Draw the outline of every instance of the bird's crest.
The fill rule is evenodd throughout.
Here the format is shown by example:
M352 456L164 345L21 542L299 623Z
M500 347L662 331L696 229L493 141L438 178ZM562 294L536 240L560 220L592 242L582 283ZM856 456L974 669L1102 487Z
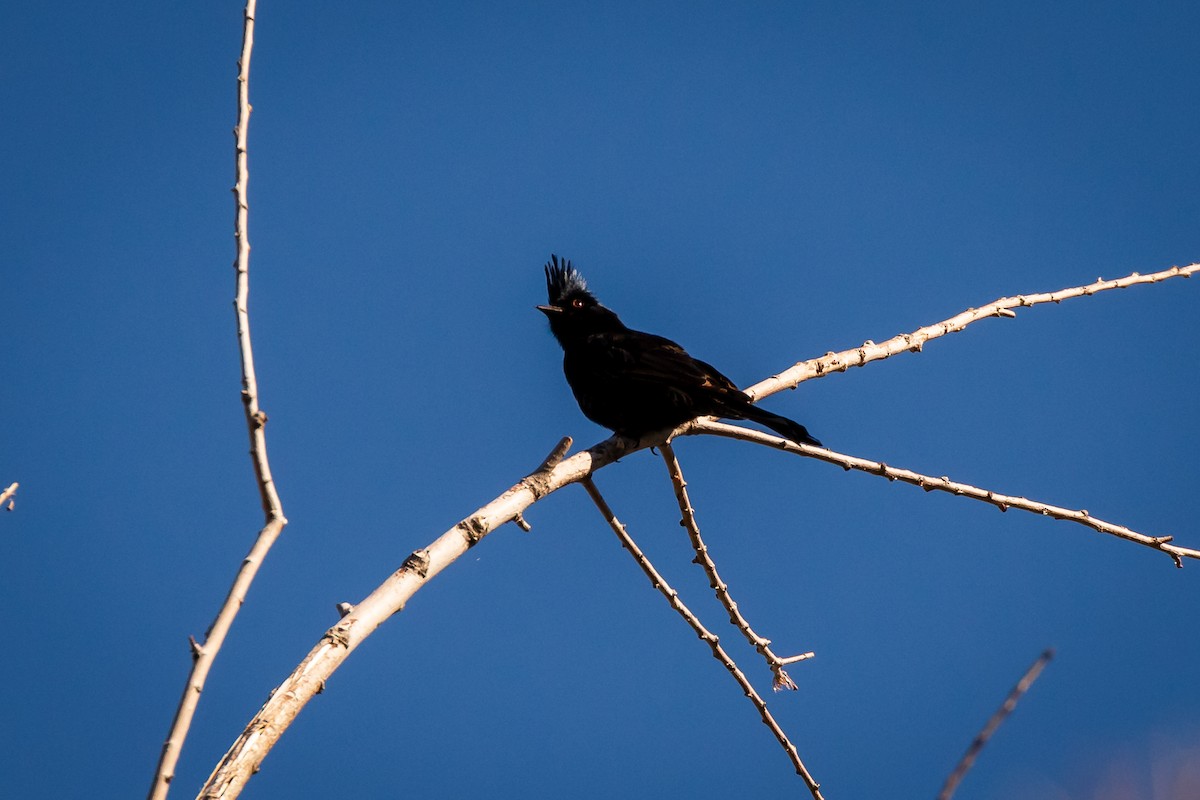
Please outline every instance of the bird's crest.
M552 304L556 304L569 295L575 293L588 293L586 281L567 259L560 260L557 256L552 254L551 259L545 266L548 298Z

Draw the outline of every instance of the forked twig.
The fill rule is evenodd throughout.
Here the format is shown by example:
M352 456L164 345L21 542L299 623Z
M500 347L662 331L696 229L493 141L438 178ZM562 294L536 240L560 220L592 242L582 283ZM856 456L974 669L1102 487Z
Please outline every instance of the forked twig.
M675 435L706 433L762 444L851 469L918 486L926 491L941 491L991 504L1003 511L1013 508L1083 525L1094 530L1152 548L1170 556L1178 567L1182 567L1182 558L1200 559L1200 551L1171 544L1174 536L1149 536L1092 516L1085 510L1075 510L999 493L941 477L933 477L909 470L808 445L800 445L773 435L704 418L677 428Z
M950 800L962 779L971 768L980 752L998 728L1013 711L1017 703L1037 679L1054 654L1053 649L1047 649L1039 656L1012 690L1004 702L988 721L982 730L975 738L942 788L936 800Z
M161 800L167 796L179 756L211 667L265 557L287 522L268 462L264 427L268 416L260 409L250 334L248 310L250 246L248 236L248 125L251 111L248 80L254 37L256 0L247 0L244 12L243 40L238 73L238 122L235 131L235 186L236 294L234 302L242 370L242 396L250 443L250 452L266 521L248 554L243 560L224 601L201 643L191 638L192 664L172 725L162 749L148 797L152 800Z
M793 389L804 381L860 366L904 352L919 352L927 341L962 330L972 323L988 317L1016 317L1014 309L1048 303L1058 303L1066 299L1093 295L1099 292L1142 284L1151 284L1177 277L1189 278L1200 269L1200 263L1183 267L1175 267L1147 275L1136 273L1114 280L1099 279L1093 283L1052 292L1004 297L976 309L970 309L941 322L920 328L908 334L901 334L881 343L867 341L861 346L801 362L776 375L759 382L744 391L755 401L786 389Z
M748 641L766 661L774 676L773 689L777 691L784 689L796 690L797 686L784 669L785 665L812 658L814 654L810 652L787 658L778 657L770 648L770 641L756 633L742 614L729 592L728 585L722 580L702 538L690 499L681 466L669 442L659 446L662 458L667 467L682 516L681 524L687 531L696 556L694 562L703 568L718 599L729 614L730 622L740 630Z
M654 586L697 634L710 648L714 657L726 668L758 711L763 722L771 731L787 754L797 773L803 780L815 800L823 800L819 786L803 764L796 749L769 711L763 699L719 643L719 637L707 630L701 622L680 599L677 592L666 581L632 539L622 523L618 520L589 476L580 481L624 547L633 557Z

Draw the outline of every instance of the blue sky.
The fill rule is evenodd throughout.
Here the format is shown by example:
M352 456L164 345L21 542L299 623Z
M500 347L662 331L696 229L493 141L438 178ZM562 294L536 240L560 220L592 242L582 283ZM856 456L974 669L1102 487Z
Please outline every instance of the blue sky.
M812 356L912 330L1007 294L1051 290L1200 260L1194 4L890 3L635 4L277 3L261 3L251 81L251 314L270 454L290 525L269 558L209 680L172 795L190 797L261 702L336 618L334 604L362 598L415 550L530 471L563 434L585 447L607 435L580 415L560 373L560 353L534 305L545 300L540 267L552 251L571 258L629 325L670 336L744 385ZM0 184L4 365L0 484L21 481L15 513L0 515L0 594L14 634L0 668L1 741L3 797L137 797L146 790L188 666L187 635L202 635L262 520L245 445L233 311L232 141L242 8L235 3L68 5L9 9L0 53L4 179ZM1177 571L1163 555L1037 516L996 510L736 442L688 439L677 446L709 546L743 611L780 652L817 652L792 670L800 691L767 699L829 798L932 797L960 754L1027 665L1048 645L1059 655L965 779L959 798L1164 798L1200 769L1198 563ZM805 794L783 755L727 675L643 578L577 486L531 508L532 533L502 528L430 585L350 658L267 759L248 797L743 797ZM1200 283L1177 280L1029 310L767 400L837 450L1067 506L1196 548ZM727 626L688 550L661 461L643 452L602 471L596 481L643 547L765 692L770 676Z

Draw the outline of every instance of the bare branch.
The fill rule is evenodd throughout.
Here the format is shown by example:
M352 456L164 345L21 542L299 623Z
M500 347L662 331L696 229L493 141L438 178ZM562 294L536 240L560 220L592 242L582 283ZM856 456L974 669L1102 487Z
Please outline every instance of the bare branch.
M1054 649L1047 649L1039 656L1012 690L1000 708L996 711L973 741L947 780L938 796L938 800L950 800L962 779L971 768L980 752L998 728L1013 711L1017 703L1037 679L1044 668L1054 656Z
M800 362L780 373L753 385L744 391L755 401L786 389L793 389L802 382L860 366L904 352L919 352L927 341L962 330L972 323L988 317L1016 317L1013 309L1047 303L1058 303L1063 300L1136 285L1155 283L1176 277L1191 277L1200 267L1200 263L1183 267L1175 267L1147 275L1134 274L1114 280L1099 279L1091 284L1051 292L1001 298L977 309L970 309L939 323L920 328L911 333L899 335L879 344L868 341L858 348L847 350Z
M19 482L14 482L0 493L0 507L7 505L7 510L12 511L15 505L13 498L19 486Z
M774 676L773 688L776 692L782 689L796 690L798 687L783 668L785 664L798 662L813 657L811 652L785 659L779 657L770 648L770 641L756 633L742 614L728 591L728 586L720 577L701 535L679 462L670 444L665 443L658 446L669 473L682 517L680 524L687 530L696 557L693 561L702 567L708 577L710 586L729 615L730 622L740 630L748 641L766 661Z
M236 285L235 309L243 379L242 397L250 442L250 453L266 521L249 553L244 559L222 605L207 632L203 644L190 637L192 665L148 794L149 800L162 800L167 796L176 765L211 667L259 569L271 547L287 523L268 461L264 428L268 417L260 407L250 334L248 309L250 245L248 235L248 126L251 111L248 80L254 39L256 0L248 0L244 12L243 39L238 78L238 122L235 131L235 197Z
M762 698L719 643L719 637L706 629L701 622L680 599L677 592L670 586L632 539L623 525L616 517L589 476L581 481L590 496L625 548L632 555L654 586L697 634L703 640L709 645L713 655L730 673L759 712L763 722L771 731L787 754L798 774L804 781L815 800L823 800L819 787L802 762L796 749L771 714Z
M540 469L451 528L426 548L414 552L397 571L359 605L339 604L340 623L329 629L300 664L271 695L215 769L198 797L235 799L276 742L311 698L324 689L326 682L348 655L387 618L399 611L421 587L495 528L516 518L540 498L568 484L584 480L596 470L628 454L660 444L671 436L709 433L765 444L834 463L922 486L986 500L1002 508L1011 506L1070 520L1168 552L1178 562L1180 556L1200 558L1200 552L1169 546L1170 537L1151 538L1089 517L1085 512L1075 512L994 493L818 448L796 445L769 435L704 419L687 422L674 431L649 434L636 442L616 435L559 463L570 444L565 439ZM1122 281L1130 283L1159 281L1178 274L1190 276L1195 266ZM757 397L788 387L779 383L781 375L757 385ZM1053 301L1028 295L1015 305ZM779 660L784 665L805 658L807 654ZM797 369L823 360L798 364ZM792 386L814 375L796 379Z
M773 435L703 418L676 429L675 436L705 433L757 443L838 465L847 470L852 469L918 486L926 491L941 491L991 504L1003 511L1014 508L1080 524L1097 531L1146 546L1168 554L1179 568L1183 558L1200 559L1200 551L1171 544L1173 536L1150 536L1093 517L1085 510L1074 510L995 492L942 477L934 477L870 460L847 455L823 448L797 444Z

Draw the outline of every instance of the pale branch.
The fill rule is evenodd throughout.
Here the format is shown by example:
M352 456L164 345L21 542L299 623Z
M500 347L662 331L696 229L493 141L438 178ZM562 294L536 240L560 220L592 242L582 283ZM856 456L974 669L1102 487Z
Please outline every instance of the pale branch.
M640 549L614 514L595 485L593 479L589 476L580 481L609 525L649 579L654 587L666 598L672 607L710 648L713 656L726 668L758 711L762 720L778 741L815 800L823 800L819 785L813 778L801 760L797 750L769 711L765 702L733 660L719 643L719 637L708 630L680 599L677 591L672 588Z
M1170 556L1178 568L1182 566L1182 558L1200 559L1200 550L1172 545L1173 536L1151 536L1093 517L1085 510L1075 510L1000 493L941 477L935 477L826 449L795 443L770 434L702 418L686 424L675 431L674 435L711 434L765 445L840 466L847 470L856 470L917 486L927 491L940 491L988 503L1003 511L1013 508L1079 524L1100 532L1158 550Z
M7 510L12 511L15 505L14 496L19 486L19 482L14 482L0 493L0 507L7 505Z
M569 440L541 468L443 534L428 547L411 554L404 564L359 605L339 604L340 623L329 629L296 669L275 690L218 765L200 792L200 798L235 798L275 744L310 699L323 689L327 680L351 652L387 618L402 609L417 590L486 535L509 520L519 524L519 514L546 494L590 476L595 470L631 453L659 444L669 436L708 433L747 440L788 450L791 443L760 433L703 419L686 423L674 431L653 433L635 442L616 435L559 463ZM791 450L832 462L850 469L873 465L875 473L894 479L904 479L901 471L873 462L838 455L822 449L791 445ZM1178 562L1178 556L1197 557L1200 553L1167 546L1170 537L1155 539L1130 532L1133 540L1169 552ZM813 374L785 386L778 375L753 387L756 398L797 384ZM939 480L906 472L927 490L938 489L959 493L954 487L937 485ZM1196 266L1159 273L1133 282L1150 282L1179 274L1189 276ZM1065 518L1079 522L1078 513L1064 510ZM796 365L825 363L821 359ZM856 463L847 465L838 459L850 459ZM781 659L786 664L803 657ZM836 360L840 354L832 354L825 358Z
M1013 711L1017 703L1037 679L1054 654L1053 649L1047 649L1037 658L973 741L951 774L947 779L936 800L950 800L962 779L971 768L982 749L999 727Z
M774 676L773 689L777 691L784 689L797 690L797 686L783 667L788 664L814 657L812 652L786 658L778 657L770 648L771 641L761 636L754 631L731 596L727 583L722 580L702 538L687 489L687 483L682 473L681 466L670 444L664 443L658 447L667 468L682 517L680 523L687 531L696 556L694 562L702 567L716 596L728 613L730 622L740 630L747 640L766 661Z
M867 341L860 347L826 355L798 363L780 373L757 383L745 390L755 402L785 389L793 389L804 381L840 372L907 351L919 352L927 341L962 330L972 323L988 317L1016 317L1014 309L1048 303L1057 303L1070 298L1093 295L1102 291L1158 282L1177 277L1190 278L1200 267L1199 263L1183 267L1175 267L1147 275L1136 273L1114 280L1099 279L1093 283L1052 292L1004 297L979 308L969 309L941 322L920 328L911 333L899 335L881 343Z
M409 599L433 578L496 528L511 521L541 497L588 476L592 471L654 443L648 439L638 442L613 437L563 460L572 440L564 438L538 469L452 527L425 548L416 551L369 596L357 604L338 606L343 619L329 629L289 676L274 691L218 765L197 797L235 799L279 738L351 652L387 619L404 608Z
M256 0L247 0L244 11L242 48L238 64L238 119L235 131L235 185L233 189L235 204L235 307L242 372L242 397L250 444L250 454L266 521L248 554L243 560L224 601L201 643L191 638L192 666L160 757L148 796L149 800L162 800L167 796L179 757L210 670L255 577L268 552L287 523L269 465L264 428L268 417L260 406L250 333L248 308L250 247L248 233L248 129L251 107L249 100L249 74L254 38Z

